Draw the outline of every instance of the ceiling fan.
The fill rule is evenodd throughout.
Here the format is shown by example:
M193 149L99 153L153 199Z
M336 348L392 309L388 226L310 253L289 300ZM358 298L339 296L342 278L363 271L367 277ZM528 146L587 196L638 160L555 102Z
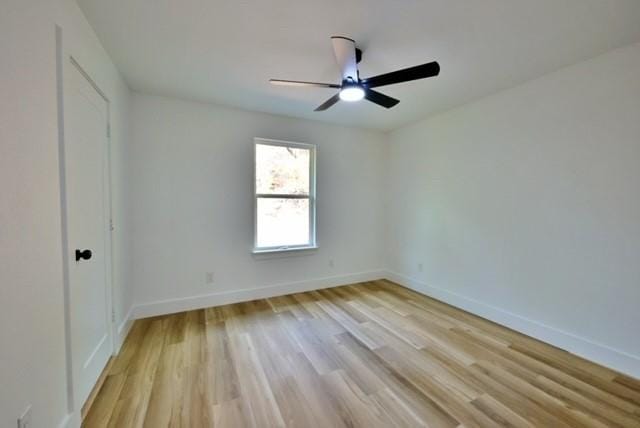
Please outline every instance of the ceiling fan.
M306 87L331 88L338 89L340 91L318 107L314 111L325 111L340 100L347 101L357 101L364 98L387 109L399 104L398 100L371 89L377 87L437 76L440 70L439 64L435 61L412 67L360 80L359 71L357 65L362 59L362 51L356 47L354 40L341 36L332 36L331 39L335 56L341 72L342 82L338 84L274 79L270 79L270 83L274 85Z

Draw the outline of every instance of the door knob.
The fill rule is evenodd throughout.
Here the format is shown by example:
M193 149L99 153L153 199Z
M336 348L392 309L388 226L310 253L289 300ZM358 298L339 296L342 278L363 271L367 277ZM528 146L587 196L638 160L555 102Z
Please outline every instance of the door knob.
M88 249L82 250L76 249L75 252L75 260L78 261L82 259L87 260L89 260L92 256L92 251Z

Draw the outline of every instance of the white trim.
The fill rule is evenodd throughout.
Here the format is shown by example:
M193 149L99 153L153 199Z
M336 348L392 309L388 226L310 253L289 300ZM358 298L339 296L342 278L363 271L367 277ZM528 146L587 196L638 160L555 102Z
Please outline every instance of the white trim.
M72 422L74 415L74 413L67 413L63 418L58 425L58 428L68 428L72 426Z
M311 198L309 194L277 194L273 193L269 194L264 194L260 193L255 195L257 198L266 199L307 199Z
M133 318L136 319L185 311L248 301L252 300L333 287L361 282L377 280L385 277L385 272L381 270L371 271L302 281L236 290L189 297L158 301L136 305L133 309Z
M106 340L109 339L109 335L110 334L106 333L105 334L98 344L91 353L90 355L83 364L82 368L83 370L87 368L92 362L94 358L101 348Z
M58 139L58 157L61 223L61 241L63 285L65 336L65 349L67 410L72 413L74 409L73 400L73 373L71 337L70 294L69 267L69 247L67 230L66 205L66 177L65 154L64 97L64 76L65 64L63 46L63 29L56 24L56 68Z
M134 307L132 305L123 320L117 328L117 333L114 354L115 355L120 352L120 350L134 322L132 316ZM79 413L75 412L66 414L56 428L63 428L80 427L82 422L78 418Z
M114 355L118 354L133 324L134 320L132 317L133 315L134 306L132 305L122 321L117 328Z
M417 280L392 271L387 271L385 277L392 281L418 292L515 330L589 360L640 379L640 357L632 355L622 351L561 330L534 320L529 319L502 309L441 288L434 287Z
M302 248L306 249L318 246L316 232L317 228L316 219L316 208L317 204L316 195L316 182L317 146L312 144L270 139L258 137L254 137L253 142L253 192L254 196L253 201L254 223L254 240L252 252L256 253L274 250L281 251L285 246L258 247L257 242L257 219L258 199L265 198L296 199L307 199L309 202L309 238L307 243L299 245L289 246L286 249ZM309 165L309 191L307 195L293 194L261 194L257 193L256 182L256 171L257 167L256 160L256 149L258 144L282 147L289 147L309 150L310 154Z
M298 251L313 250L317 250L319 247L316 245L308 245L304 246L291 246L273 247L266 249L255 249L251 251L255 255L265 254L282 253Z

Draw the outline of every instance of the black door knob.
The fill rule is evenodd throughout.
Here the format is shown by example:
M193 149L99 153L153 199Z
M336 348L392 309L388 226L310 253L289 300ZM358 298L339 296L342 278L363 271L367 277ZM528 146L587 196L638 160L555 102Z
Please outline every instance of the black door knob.
M87 260L89 260L92 256L92 251L88 249L82 250L76 249L75 252L75 260L78 261L82 259Z

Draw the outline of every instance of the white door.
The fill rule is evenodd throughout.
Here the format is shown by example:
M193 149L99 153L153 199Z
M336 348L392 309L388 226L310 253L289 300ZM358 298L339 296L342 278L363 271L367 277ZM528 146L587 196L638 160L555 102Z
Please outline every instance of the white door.
M70 341L72 369L73 401L77 410L84 403L112 354L111 325L109 313L111 288L108 284L107 259L109 252L107 235L109 231L107 218L108 162L108 105L106 101L73 61L66 61L64 73L64 165L66 189L66 214L69 288L68 295L71 334Z

